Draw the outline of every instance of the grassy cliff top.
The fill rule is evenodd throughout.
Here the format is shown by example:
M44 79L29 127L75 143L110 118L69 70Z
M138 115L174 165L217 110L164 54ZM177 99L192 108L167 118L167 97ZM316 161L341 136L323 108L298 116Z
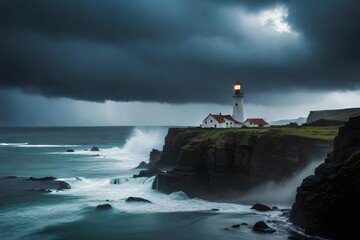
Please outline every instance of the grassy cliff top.
M306 126L292 127L283 126L279 127L255 128L241 128L213 129L191 128L183 129L183 134L191 134L194 136L188 145L184 146L184 148L191 148L191 145L197 142L211 141L214 147L223 147L226 141L230 138L237 138L240 142L240 144L248 144L249 139L254 136L261 136L265 135L277 137L284 136L295 136L313 139L318 139L322 140L331 141L334 139L338 132L339 126ZM239 134L242 138L238 138Z
M338 121L347 122L351 116L352 117L360 116L360 108L356 108L358 109L349 109L348 111L344 111L344 113L334 116L326 118L325 120Z

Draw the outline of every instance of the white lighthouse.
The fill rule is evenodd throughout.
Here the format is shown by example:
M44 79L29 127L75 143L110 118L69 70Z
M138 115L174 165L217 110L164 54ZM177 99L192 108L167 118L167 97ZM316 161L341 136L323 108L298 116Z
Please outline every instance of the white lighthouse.
M241 85L238 81L234 84L234 88L233 105L233 112L232 117L237 121L244 123L244 112L243 114L244 105L243 100L244 96L242 91L241 90Z

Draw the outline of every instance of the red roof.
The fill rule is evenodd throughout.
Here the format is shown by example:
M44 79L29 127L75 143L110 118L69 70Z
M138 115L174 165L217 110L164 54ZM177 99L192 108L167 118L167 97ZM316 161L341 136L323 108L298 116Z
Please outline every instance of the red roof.
M225 121L225 119L229 121L232 121L236 123L242 123L238 121L237 121L230 115L214 114L209 114L209 116L211 116L217 121L220 123L226 122Z
M250 118L248 119L244 122L248 122L255 125L266 126L264 125L269 125L264 119L260 118Z

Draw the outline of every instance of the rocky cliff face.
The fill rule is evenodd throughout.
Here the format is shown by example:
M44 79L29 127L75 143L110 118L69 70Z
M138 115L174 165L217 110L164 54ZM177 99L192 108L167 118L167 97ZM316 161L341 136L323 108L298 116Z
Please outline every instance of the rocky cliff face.
M358 220L360 213L360 117L352 118L339 131L338 135L334 141L334 151L330 153L324 163L317 168L314 175L304 179L302 184L297 190L296 202L294 204L291 212L290 219L293 223L305 229L305 233L312 235L317 235L334 239L354 239L358 238L360 234L360 230L358 226Z
M161 158L157 164L158 167L166 167L173 170L158 175L155 184L156 188L160 191L168 193L178 191L183 191L192 196L224 198L234 192L244 192L262 183L270 180L277 181L289 177L295 172L303 168L311 161L323 158L332 147L331 141L297 136L281 135L269 130L248 130L192 129L169 129Z

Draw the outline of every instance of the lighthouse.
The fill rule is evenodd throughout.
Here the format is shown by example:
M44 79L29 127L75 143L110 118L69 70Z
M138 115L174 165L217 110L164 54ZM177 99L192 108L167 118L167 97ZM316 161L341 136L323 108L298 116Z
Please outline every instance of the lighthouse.
M243 111L244 107L243 99L244 97L243 92L241 88L241 84L237 81L234 85L233 105L233 112L232 117L237 121L244 123L244 115Z

